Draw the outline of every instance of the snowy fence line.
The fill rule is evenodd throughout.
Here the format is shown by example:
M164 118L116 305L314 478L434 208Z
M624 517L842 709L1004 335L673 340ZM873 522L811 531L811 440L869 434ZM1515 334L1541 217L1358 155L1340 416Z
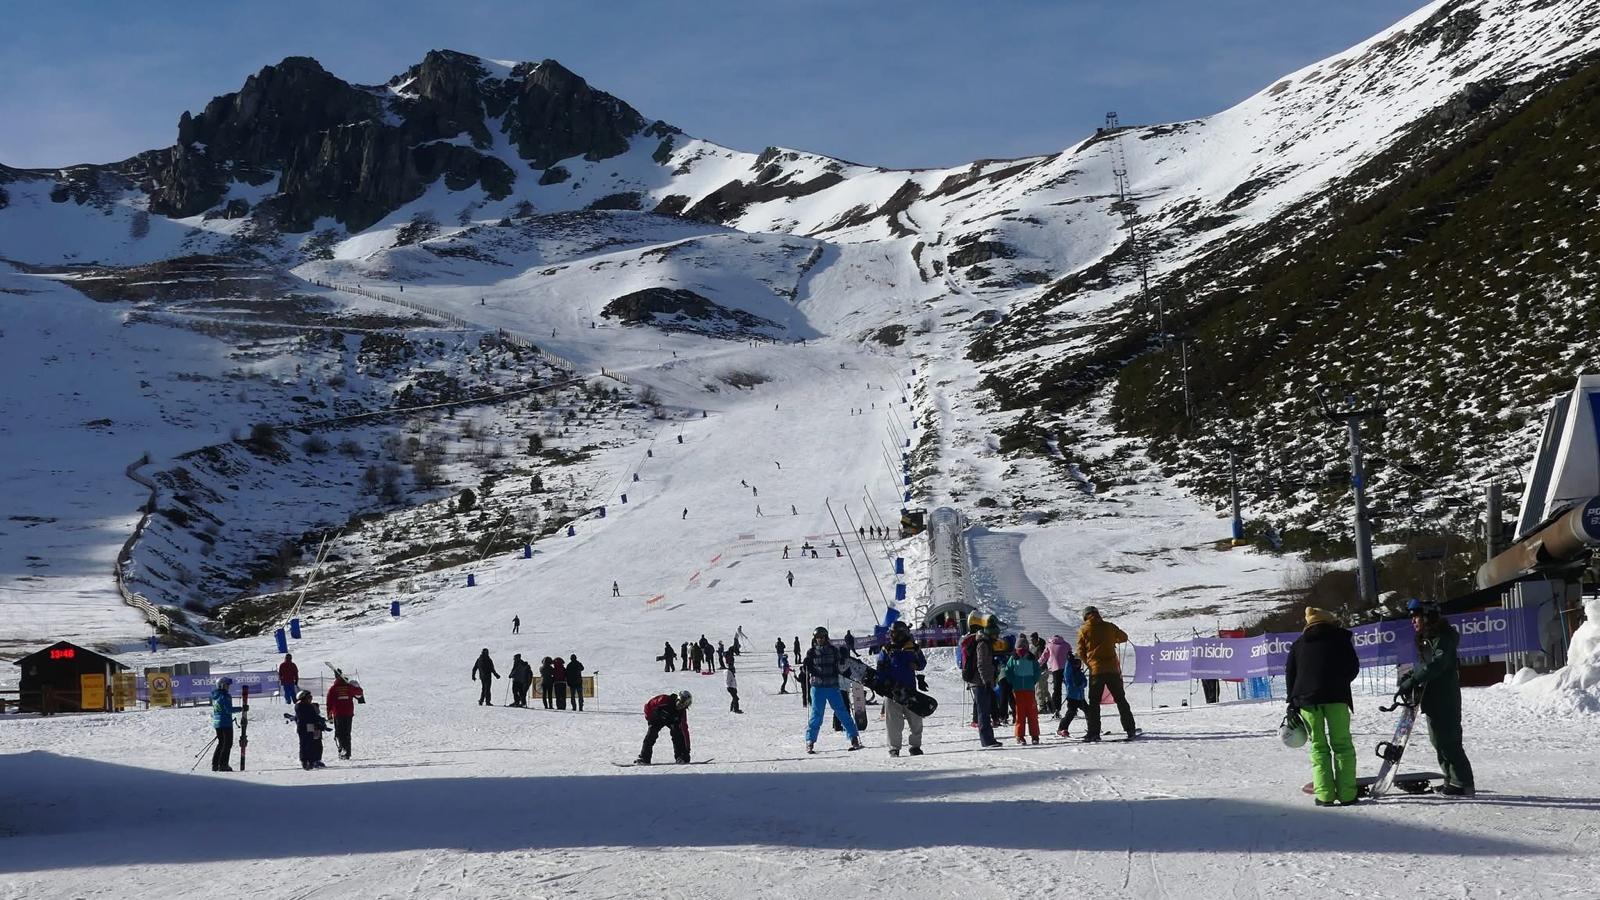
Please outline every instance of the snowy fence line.
M345 292L396 305L440 319L463 328L483 328L462 317L439 308L381 292L359 285L338 284L311 279L312 284L333 290ZM542 349L531 341L501 328L495 328L495 333L500 339L520 348L534 353L556 368L575 373L579 366L573 361Z
M167 630L171 627L169 618L142 595L129 590L125 582L125 567L131 564L133 548L142 535L157 505L157 484L137 471L150 462L149 455L145 454L125 469L126 476L148 489L150 493L139 520L133 532L120 551L114 566L115 585L124 603L140 610L150 624L161 630Z

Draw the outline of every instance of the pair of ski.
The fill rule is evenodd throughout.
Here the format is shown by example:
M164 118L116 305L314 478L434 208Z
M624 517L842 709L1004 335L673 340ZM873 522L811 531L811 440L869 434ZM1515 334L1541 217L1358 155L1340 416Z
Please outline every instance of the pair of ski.
M1399 773L1398 768L1417 720L1420 697L1410 697L1397 693L1389 706L1379 706L1379 712L1391 712L1399 708L1401 713L1391 740L1377 743L1374 754L1382 760L1378 775L1357 778L1358 797L1377 800L1396 789L1409 794L1420 794L1431 792L1431 782L1441 780L1445 777L1439 772L1421 772ZM1303 793L1315 794L1313 782L1303 786Z

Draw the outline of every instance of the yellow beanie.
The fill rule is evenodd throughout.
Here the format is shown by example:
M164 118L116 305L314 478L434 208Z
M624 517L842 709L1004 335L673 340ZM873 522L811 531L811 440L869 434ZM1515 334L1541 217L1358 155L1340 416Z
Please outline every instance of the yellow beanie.
M1336 625L1340 624L1338 618L1332 613L1324 609L1313 607L1305 607L1305 624L1307 628L1317 624L1327 623Z

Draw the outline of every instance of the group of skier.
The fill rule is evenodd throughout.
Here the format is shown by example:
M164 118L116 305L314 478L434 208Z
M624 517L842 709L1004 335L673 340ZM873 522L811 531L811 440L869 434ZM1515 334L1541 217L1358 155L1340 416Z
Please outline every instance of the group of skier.
M349 760L352 755L352 731L356 704L366 702L362 687L335 668L334 682L326 694L328 714L325 718L311 691L299 688L299 672L289 653L278 669L282 694L293 707L293 713L283 713L285 720L294 724L298 740L299 760L303 769L323 768L323 733L334 731L339 759ZM215 734L211 769L216 772L234 771L229 761L234 743L235 714L244 711L235 707L232 692L233 679L227 675L218 678L210 694L210 721Z
M681 669L685 672L693 671L702 674L712 674L719 670L733 668L733 661L742 651L737 634L730 648L720 640L713 646L704 633L697 641L684 641L676 651L670 641L664 643L663 654L656 656L656 660L664 663L663 672L675 672L675 665L681 658Z
M568 710L578 712L584 710L585 694L583 677L586 667L573 652L566 661L558 656L542 658L538 675L540 691L544 709ZM515 654L509 671L511 695L510 707L527 708L527 698L535 678L532 666L520 654ZM471 671L471 678L480 682L479 705L492 706L492 681L501 677L497 671L487 648L483 648Z
M1099 704L1087 703L1086 693L1109 692L1117 703L1123 727L1130 740L1139 734L1125 696L1115 645L1128 640L1118 627L1103 620L1095 607L1086 607L1074 650L1060 634L1046 641L1037 633L1002 636L995 617L979 613L968 618L968 632L957 649L963 677L973 694L971 725L979 729L980 745L986 748L1003 746L992 731L996 725L1013 724L1016 743L1040 743L1039 713L1046 710L1059 721L1055 734L1069 738L1071 725L1078 712L1083 712L1087 723L1086 742L1100 741Z

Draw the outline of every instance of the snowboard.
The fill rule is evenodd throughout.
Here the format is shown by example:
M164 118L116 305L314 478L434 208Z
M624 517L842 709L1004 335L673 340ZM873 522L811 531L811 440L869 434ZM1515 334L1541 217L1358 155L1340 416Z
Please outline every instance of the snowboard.
M707 758L699 760L694 760L688 763L665 762L661 763L653 763L649 765L641 765L636 761L620 762L614 761L613 765L624 768L631 767L653 768L657 767L664 768L671 768L682 765L700 765L712 762L715 758Z
M842 677L859 683L872 692L900 704L913 714L925 718L933 714L938 705L937 699L931 695L881 679L875 670L859 659L848 657L840 662L840 673Z
M1428 793L1431 789L1431 782L1443 780L1444 776L1437 772L1410 772L1394 775L1391 779L1392 786L1405 793L1412 794ZM1379 776L1365 776L1357 779L1358 797L1372 797L1372 789L1379 780ZM1308 782L1302 789L1305 794L1315 794L1314 785Z
M1374 753L1383 761L1378 772L1367 790L1370 797L1376 800L1387 793L1395 784L1398 765L1409 742L1418 714L1417 700L1410 700L1397 693L1391 706L1379 707L1379 712L1390 712L1397 708L1402 710L1391 740L1378 743Z

